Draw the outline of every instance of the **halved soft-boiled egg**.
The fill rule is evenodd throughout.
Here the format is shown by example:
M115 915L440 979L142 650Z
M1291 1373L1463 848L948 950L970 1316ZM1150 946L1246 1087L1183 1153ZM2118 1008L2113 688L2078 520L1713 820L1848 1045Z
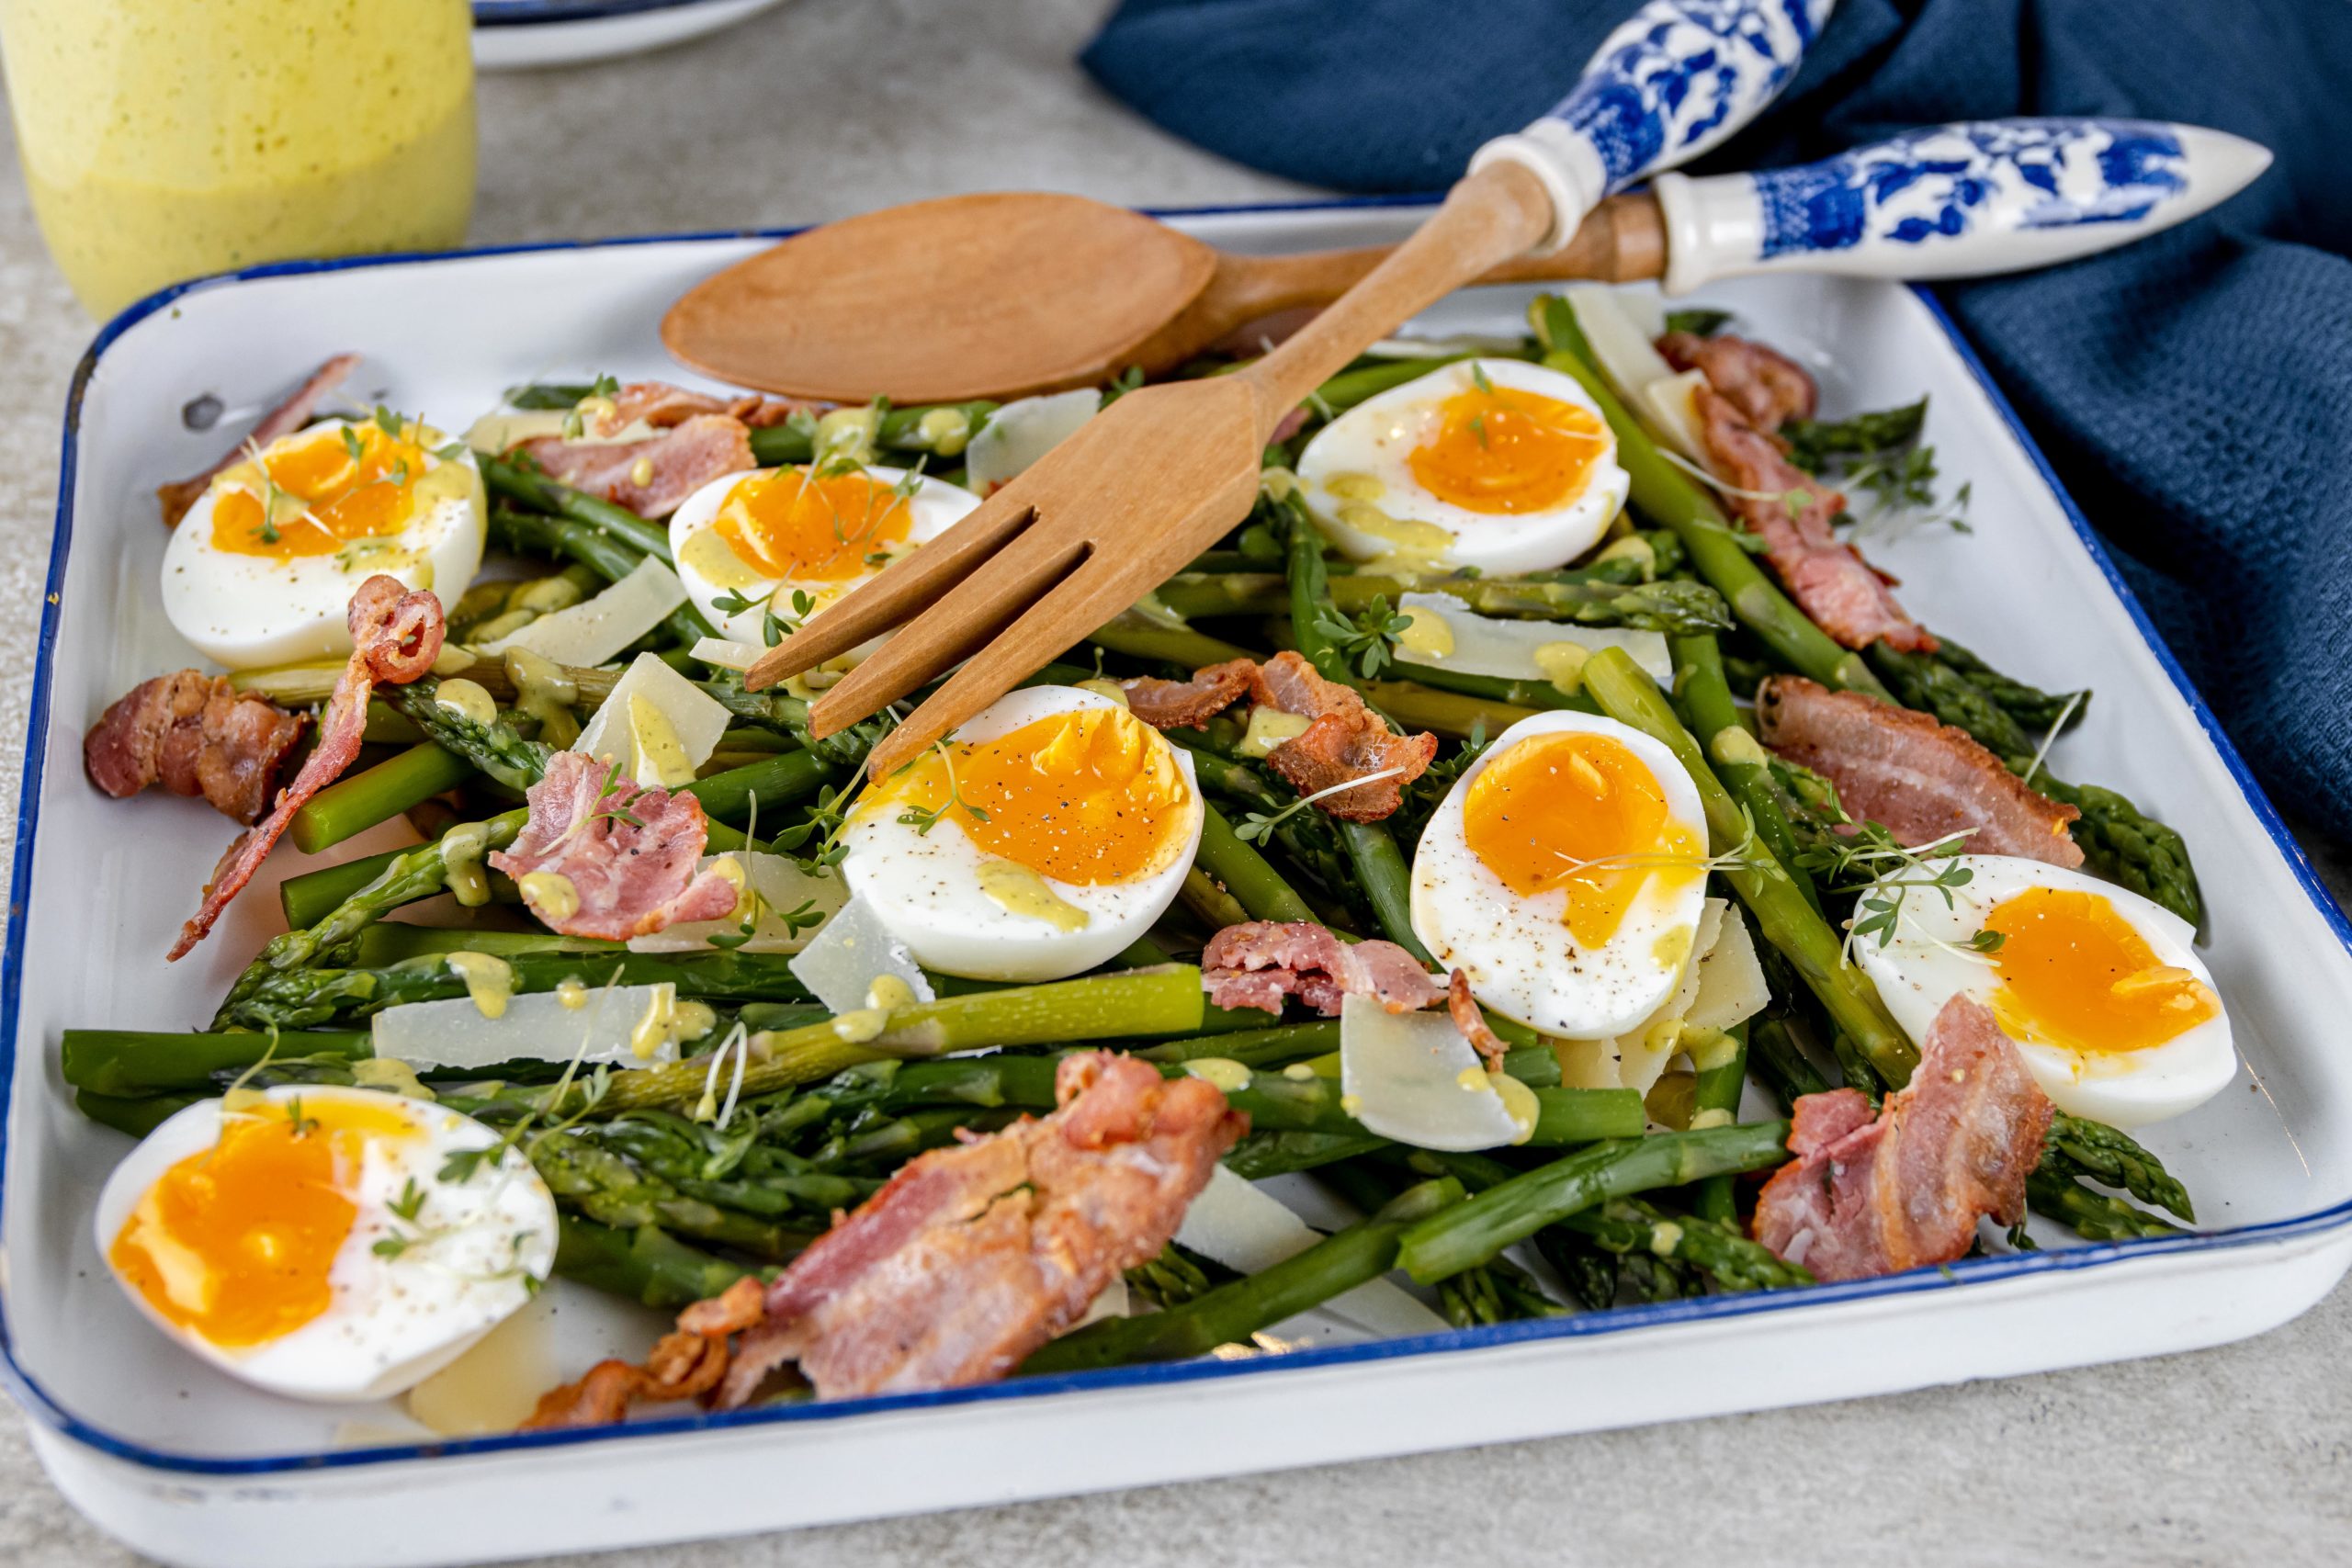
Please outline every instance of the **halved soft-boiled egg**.
M1954 995L1968 995L1990 1008L2047 1096L2062 1110L2128 1128L2182 1114L2217 1094L2236 1075L2237 1060L2227 1016L2186 921L2137 894L2085 874L2021 857L1962 855L1948 863L1970 873L1947 903L1941 889L1907 887L1889 942L1856 941L1857 954L1896 1021L1916 1040L1922 1039L1939 1010ZM1897 869L1888 878L1919 878Z
M381 412L367 420L324 422L271 443L221 471L174 530L162 565L162 603L174 627L201 652L233 670L344 656L353 646L346 620L347 603L361 581L379 573L451 599L469 582L480 565L485 540L485 496L474 457L429 426Z
M1198 846L1204 814L1190 758L1112 697L1069 687L1040 686L1010 693L893 776L872 782L848 816L842 868L846 883L926 968L969 977L1030 982L1069 976L1109 959L1144 934L1175 899Z
M220 1370L275 1393L318 1401L368 1401L402 1392L448 1363L532 1296L552 1268L558 1226L552 1198L528 1161L481 1123L431 1103L369 1089L292 1085L191 1104L158 1127L118 1167L101 1192L96 1217L97 1247L130 1299L165 1333Z
M1453 786L1427 825L1414 856L1410 904L1412 929L1442 968L1466 970L1475 997L1487 1008L1547 1034L1580 1039L1615 1035L1650 1016L1679 987L1693 953L1705 897L1708 840L1697 786L1665 745L1607 717L1557 710L1524 719L1505 730Z
M814 465L751 471L714 480L683 502L670 519L671 547L676 570L693 603L729 639L757 646L763 642L768 612L795 622L812 617L903 555L935 537L979 504L973 493L937 479L892 468L870 467L832 473ZM795 592L807 595L808 615L795 614Z
M1595 545L1625 502L1630 479L1616 459L1615 437L1590 397L1574 378L1515 359L1482 358L1460 361L1368 400L1335 419L1310 440L1295 469L1306 507L1339 550L1358 562L1390 558L1411 565L1474 567L1488 572L1514 573L1562 567Z

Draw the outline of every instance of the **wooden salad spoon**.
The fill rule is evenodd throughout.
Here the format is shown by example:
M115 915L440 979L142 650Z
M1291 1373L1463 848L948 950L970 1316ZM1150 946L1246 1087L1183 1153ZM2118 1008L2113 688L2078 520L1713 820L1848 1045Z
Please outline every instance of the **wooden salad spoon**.
M788 396L857 404L886 396L900 405L1010 398L1101 383L1134 366L1152 375L1185 363L1241 327L1283 310L1328 304L1373 271L1392 246L1258 257L1222 251L1142 214L1077 196L1011 191L951 197L888 209L807 231L713 276L677 301L662 321L662 342L678 360L718 380ZM1515 258L1487 273L1483 283L1657 278L1665 265L1662 221L1654 196L1610 197L1557 252Z
M766 652L747 672L746 686L757 691L898 627L888 642L826 692L810 712L817 735L836 733L965 661L869 753L873 776L887 776L1153 588L1248 515L1258 491L1261 453L1276 424L1318 384L1421 310L1493 268L1521 255L1560 249L1603 197L1660 168L1698 155L1743 126L1785 85L1830 9L1831 0L1651 0L1607 38L1566 100L1524 132L1489 142L1423 226L1296 334L1237 374L1150 386L1120 399L922 550L903 558Z

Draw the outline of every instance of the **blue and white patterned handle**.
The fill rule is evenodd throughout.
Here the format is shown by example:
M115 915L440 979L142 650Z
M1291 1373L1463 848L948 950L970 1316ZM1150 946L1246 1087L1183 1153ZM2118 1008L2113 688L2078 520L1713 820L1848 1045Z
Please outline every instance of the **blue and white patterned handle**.
M1913 131L1809 165L1697 179L1668 173L1654 183L1668 239L1665 291L1677 295L1717 278L1773 270L1917 279L1993 274L2059 263L2129 243L2206 211L2257 177L2271 161L2267 148L2224 132L2177 124L2100 118L2043 118L1962 122Z
M1785 86L1830 12L1836 0L1651 0L1605 39L1575 88L1555 108L1523 131L1489 141L1472 158L1472 173L1497 161L1518 164L1538 175L1551 195L1555 221L1538 251L1557 249L1602 197L1708 151L1750 122Z

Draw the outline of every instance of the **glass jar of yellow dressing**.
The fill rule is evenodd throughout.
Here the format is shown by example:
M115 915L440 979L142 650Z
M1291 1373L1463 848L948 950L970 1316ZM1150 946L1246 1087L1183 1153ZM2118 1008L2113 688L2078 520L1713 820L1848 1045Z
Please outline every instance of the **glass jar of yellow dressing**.
M469 0L0 0L0 42L21 157L37 216L52 254L85 307L101 318L163 285L201 274L287 258L448 247L461 241L474 198L475 143Z

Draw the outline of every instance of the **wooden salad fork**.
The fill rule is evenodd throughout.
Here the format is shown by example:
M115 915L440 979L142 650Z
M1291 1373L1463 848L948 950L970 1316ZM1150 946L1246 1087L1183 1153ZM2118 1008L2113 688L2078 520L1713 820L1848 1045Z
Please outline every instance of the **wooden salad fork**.
M1280 420L1368 344L1495 261L1524 250L1545 231L1551 206L1537 180L1516 164L1498 164L1461 182L1436 216L1372 276L1272 354L1233 375L1143 388L1120 398L958 524L795 632L754 664L745 680L753 690L813 667L898 626L887 642L820 696L810 715L817 734L831 734L896 701L960 660L970 659L873 750L872 772L882 777L1148 592L1249 514L1258 494L1261 452Z
M1833 0L1652 0L1606 39L1566 99L1526 131L1488 143L1423 227L1302 331L1237 375L1145 388L1120 399L949 530L800 627L751 667L745 685L757 691L898 628L882 648L824 694L810 712L817 735L836 733L968 660L871 751L872 774L885 777L1150 591L1248 515L1258 491L1261 450L1282 417L1360 352L1443 296L1517 255L1563 245L1605 196L1658 169L1700 154L1744 125L1786 85Z

